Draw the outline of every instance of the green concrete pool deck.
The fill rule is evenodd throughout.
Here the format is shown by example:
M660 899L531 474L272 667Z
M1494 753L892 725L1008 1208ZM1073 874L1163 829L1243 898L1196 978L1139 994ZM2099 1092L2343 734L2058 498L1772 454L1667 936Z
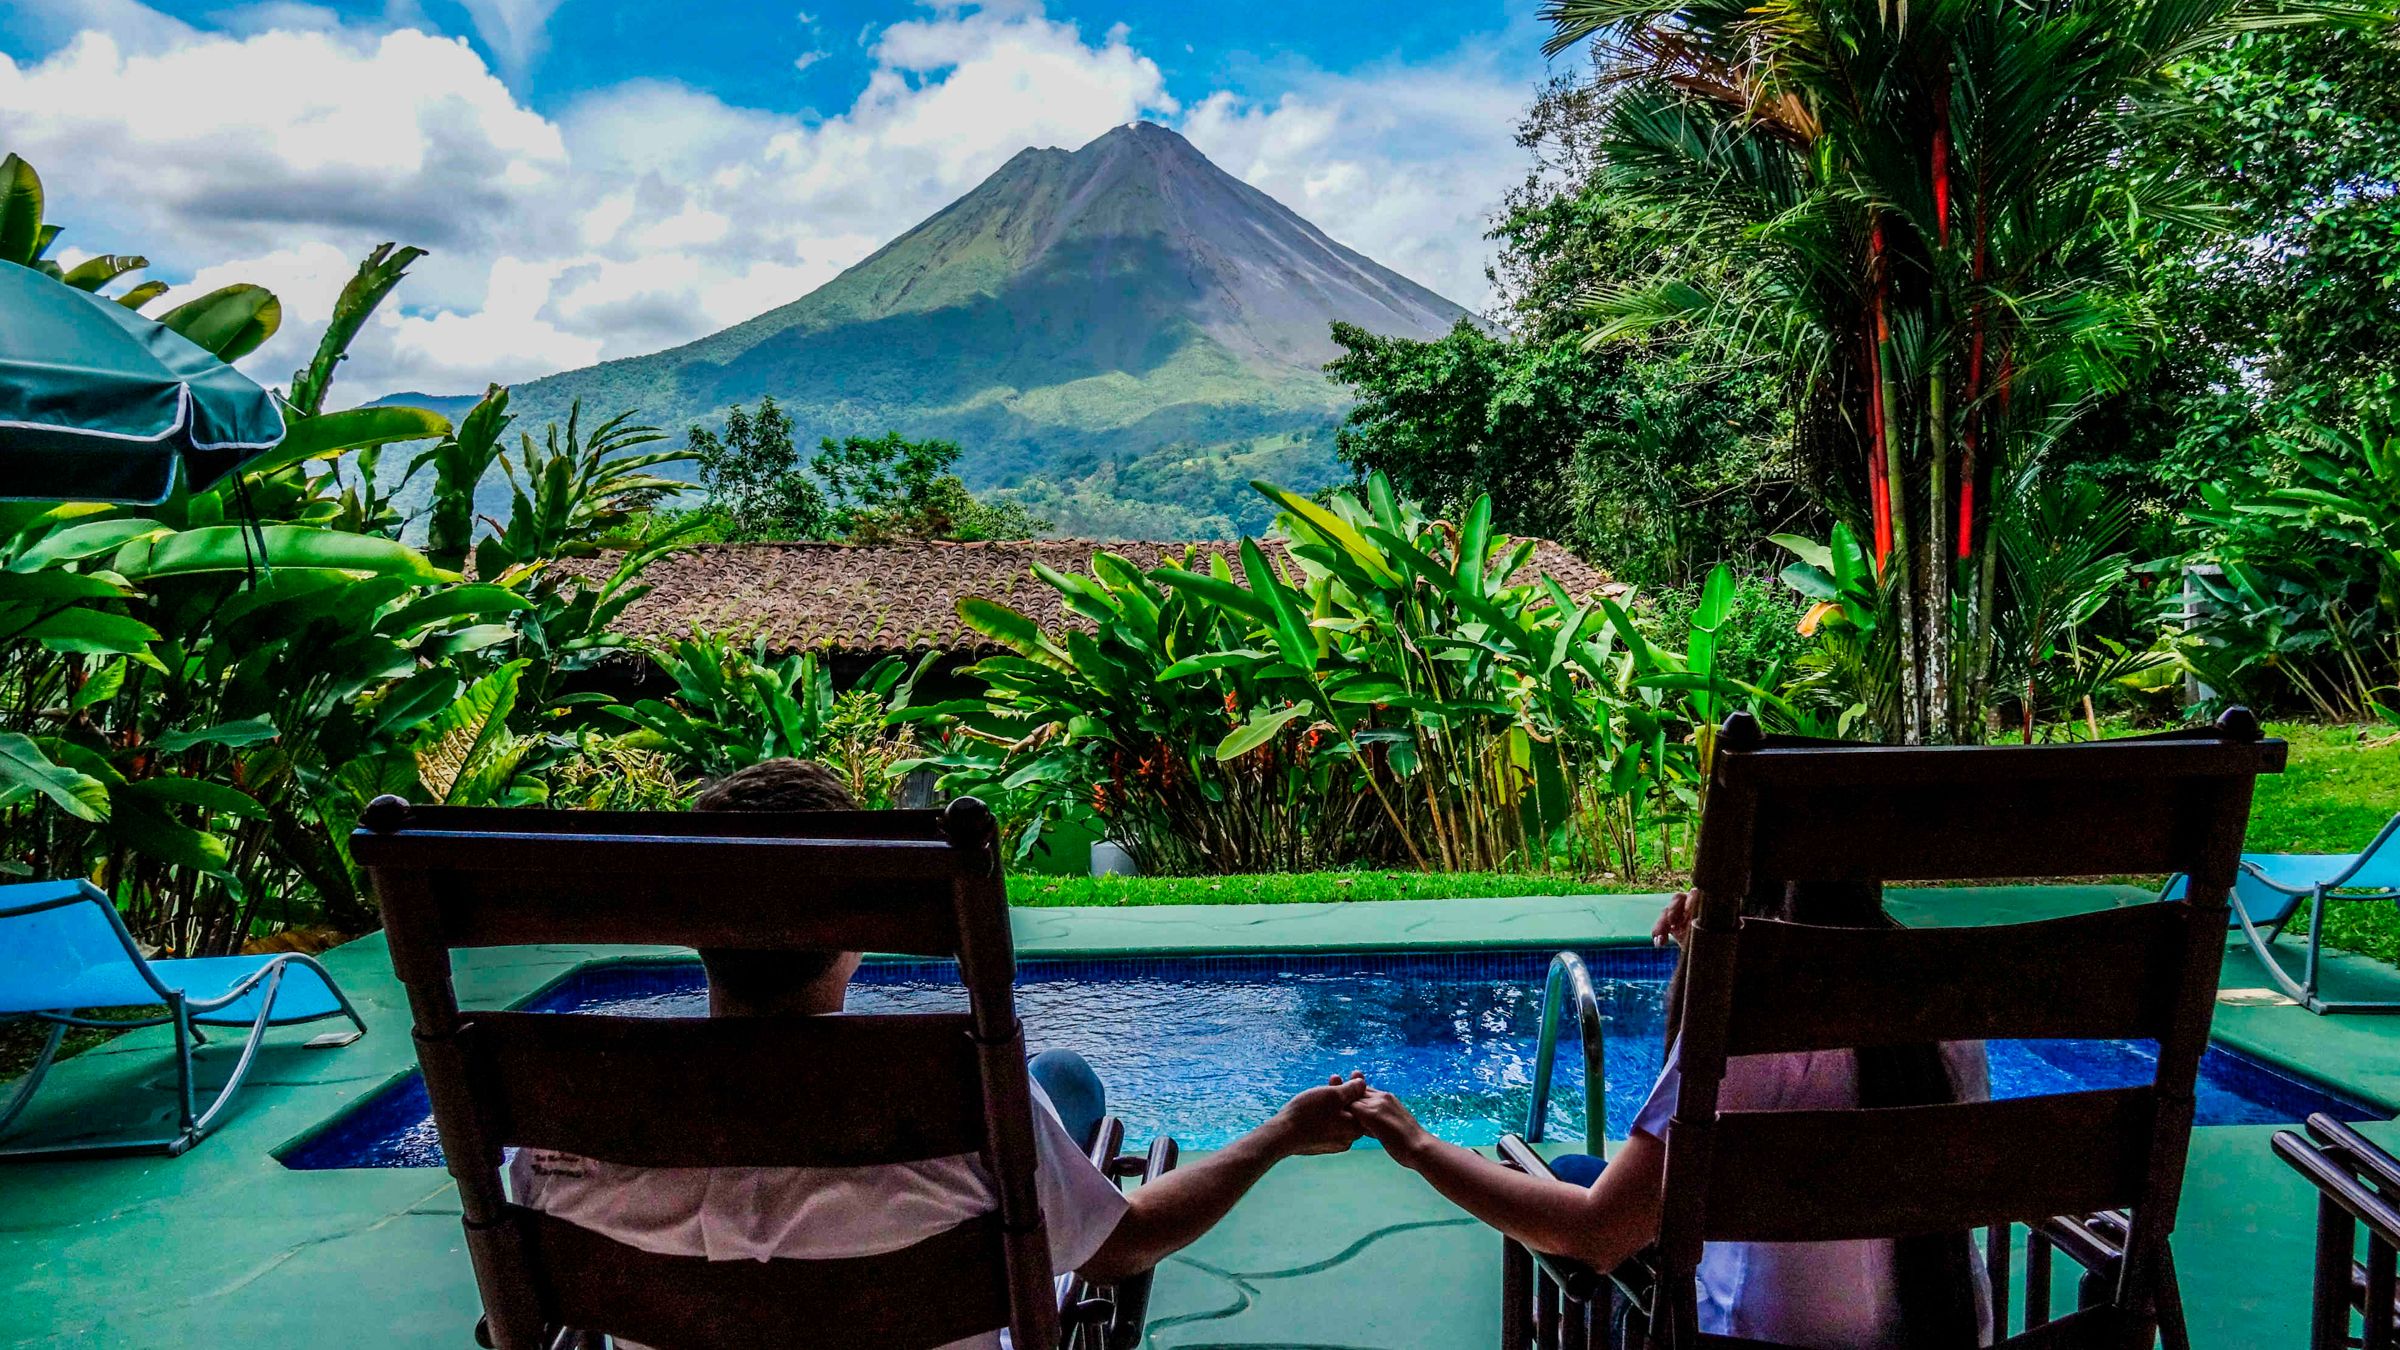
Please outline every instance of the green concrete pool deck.
M137 1157L0 1165L0 1344L35 1346L311 1346L368 1341L406 1346L467 1347L478 1304L460 1239L456 1197L445 1173L411 1170L290 1172L274 1154L413 1065L406 1007L379 937L368 937L324 958L370 1022L369 1036L339 1051L302 1050L309 1028L276 1032L231 1120L183 1158ZM1496 1317L1497 1240L1375 1151L1283 1165L1220 1228L1160 1270L1152 1340L1161 1348L1486 1346ZM1597 946L1646 941L1659 897L1617 896L1015 911L1024 956ZM2216 1127L2197 1134L2177 1245L2197 1345L2223 1347L2303 1344L2313 1210L2307 1189L2267 1151L2268 1127ZM2400 1016L2316 1017L2264 992L2266 981L2246 949L2229 951L2216 1027L2221 1040L2390 1109L2400 1109ZM93 1135L166 1118L174 1077L160 1032L135 1032L60 1066L20 1137ZM2132 888L2019 887L1902 892L1894 906L1912 924L2004 922L2148 899ZM589 961L670 954L667 949L526 947L467 954L458 964L461 1000L489 1007L515 1002ZM2359 958L2333 958L2327 984L2391 997L2400 975ZM232 1047L222 1042L201 1054L205 1085L225 1069ZM2400 1144L2400 1128L2381 1123L2369 1135Z

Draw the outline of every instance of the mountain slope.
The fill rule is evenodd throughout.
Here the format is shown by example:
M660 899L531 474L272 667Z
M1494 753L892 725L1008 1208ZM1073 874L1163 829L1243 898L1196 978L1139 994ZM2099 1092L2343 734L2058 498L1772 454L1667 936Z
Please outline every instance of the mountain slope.
M961 468L976 486L1071 482L1160 453L1233 459L1265 441L1321 445L1343 402L1320 369L1335 353L1327 329L1338 318L1389 335L1434 336L1465 314L1458 306L1341 245L1270 197L1219 169L1176 133L1146 122L1117 128L1078 150L1026 149L972 191L804 298L682 347L545 378L517 388L511 402L529 420L560 416L577 397L594 413L637 407L643 421L672 429L720 419L728 405L776 396L804 436L901 433L955 439L967 450ZM1329 450L1312 458L1329 471Z

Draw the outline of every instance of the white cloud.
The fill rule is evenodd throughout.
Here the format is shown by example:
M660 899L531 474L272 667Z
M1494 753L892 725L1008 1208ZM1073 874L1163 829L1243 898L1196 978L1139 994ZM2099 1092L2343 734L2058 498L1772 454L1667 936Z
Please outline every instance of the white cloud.
M462 42L404 29L380 36L272 31L244 38L204 36L152 55L129 51L105 34L90 31L42 62L24 67L0 54L0 118L15 149L50 172L63 203L96 203L105 225L135 234L151 252L202 259L288 246L293 239L372 229L433 246L466 247L490 236L494 221L565 172L564 148L555 127L520 106ZM76 212L54 208L54 217L82 226Z
M831 55L830 51L821 47L813 47L796 58L793 64L796 72L804 72ZM806 10L796 11L795 18L798 27L813 38L819 29L818 16Z
M1181 129L1214 162L1283 202L1339 241L1467 306L1479 310L1492 299L1484 269L1491 253L1482 236L1504 192L1524 177L1526 159L1514 142L1515 127L1532 89L1488 55L1466 52L1445 63L1348 74L1305 72L1272 102L1257 102L1223 90L1194 105Z
M387 328L393 365L411 371L430 393L473 391L486 381L511 383L554 371L587 365L601 359L606 344L598 336L568 331L553 317L551 304L558 281L574 264L554 261L530 261L504 256L493 261L482 301L474 309L399 317Z
M1508 137L1527 88L1466 57L1425 69L1339 77L1301 70L1269 103L1215 93L1185 111L1121 24L1095 36L1025 0L979 8L942 7L863 33L870 72L846 111L814 121L733 106L702 90L648 79L591 92L551 117L530 110L467 42L424 32L411 0L391 0L380 22L339 24L313 4L263 0L215 16L225 31L202 32L123 0L37 0L82 34L37 62L0 55L0 119L10 145L49 173L52 218L69 226L72 247L148 252L161 278L200 288L246 278L284 297L287 329L243 365L279 384L312 348L334 296L369 246L391 238L431 249L357 343L334 396L346 403L405 388L449 394L679 344L797 298L965 191L1026 145L1073 147L1136 117L1175 119L1210 156L1352 245L1471 306L1484 301L1482 219L1523 162ZM557 0L481 0L470 7L484 41L506 62L531 59Z

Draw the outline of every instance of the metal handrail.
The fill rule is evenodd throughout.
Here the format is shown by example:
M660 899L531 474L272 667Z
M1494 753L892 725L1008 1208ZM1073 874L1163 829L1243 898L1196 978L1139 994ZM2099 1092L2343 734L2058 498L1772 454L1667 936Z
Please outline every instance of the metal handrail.
M1575 1000L1586 1075L1585 1144L1595 1157L1606 1157L1605 1061L1603 1019L1590 974L1579 954L1566 950L1555 955L1546 974L1531 1098L1523 1139L1534 1144L1543 1140L1562 1008L1562 994L1571 990Z

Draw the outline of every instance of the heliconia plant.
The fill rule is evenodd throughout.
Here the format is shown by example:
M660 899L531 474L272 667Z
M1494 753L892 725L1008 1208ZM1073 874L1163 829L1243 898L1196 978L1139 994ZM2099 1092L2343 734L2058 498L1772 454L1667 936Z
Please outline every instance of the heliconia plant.
M1233 872L1372 863L1454 871L1530 867L1632 875L1644 866L1644 825L1696 801L1703 728L1732 707L1773 698L1714 672L1711 645L1731 591L1730 576L1712 580L1689 653L1657 646L1616 598L1578 595L1529 569L1535 546L1494 532L1487 498L1457 523L1428 519L1379 476L1321 502L1264 482L1254 485L1279 508L1278 539L1145 570L1103 551L1085 576L1036 567L1080 623L1053 632L994 600L963 600L961 618L1007 652L971 666L984 696L903 710L895 716L924 725L938 745L925 761L956 787L998 791L1032 834L1044 821L1087 812L1152 872Z

